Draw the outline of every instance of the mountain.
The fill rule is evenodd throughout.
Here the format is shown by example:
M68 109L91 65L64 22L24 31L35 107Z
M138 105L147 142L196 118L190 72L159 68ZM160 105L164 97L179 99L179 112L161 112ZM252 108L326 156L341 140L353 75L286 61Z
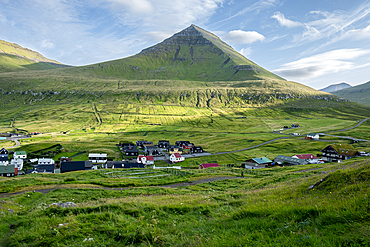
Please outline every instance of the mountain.
M139 54L126 58L72 69L75 73L102 76L117 77L127 79L166 79L181 80L204 81L222 81L253 80L265 78L270 78L284 80L284 79L270 72L249 60L237 52L227 44L221 40L215 35L195 25L192 25L158 44L143 50Z
M370 92L370 81L368 82L363 84L348 88L333 92L333 94L334 94L338 96L343 97L352 101L355 102L368 106L370 106L370 96L369 98Z
M342 83L330 85L329 86L319 90L321 91L331 93L335 91L341 90L343 89L353 87L350 84L343 82Z
M65 65L59 63L59 62L52 60L46 58L40 54L36 52L26 48L24 48L16 44L7 42L0 39L0 72L8 72L24 70L41 70L58 68L65 67Z

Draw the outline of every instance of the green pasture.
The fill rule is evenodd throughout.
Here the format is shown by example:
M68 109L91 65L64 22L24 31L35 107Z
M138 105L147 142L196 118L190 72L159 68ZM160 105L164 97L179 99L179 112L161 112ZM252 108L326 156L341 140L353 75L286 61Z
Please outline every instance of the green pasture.
M245 171L245 177L202 184L185 186L174 189L154 186L132 188L124 190L106 190L95 188L77 188L79 182L92 182L98 179L104 179L104 171L74 172L67 174L39 174L9 179L4 177L0 181L10 187L14 185L32 183L66 186L44 194L37 192L29 192L2 198L0 221L1 246L97 246L123 245L128 246L159 246L168 245L207 246L368 246L370 242L369 229L369 159L363 158L336 164L278 167L267 169ZM206 171L192 170L193 174L186 177L173 175L160 178L162 184L171 183L175 181L194 180L204 177L239 174L241 169L226 167ZM77 207L65 208L49 205L59 202L75 202ZM136 179L134 184L139 183L145 179ZM312 184L318 184L312 189L308 189ZM135 171L124 171L124 173L135 173ZM107 181L115 179L107 177Z

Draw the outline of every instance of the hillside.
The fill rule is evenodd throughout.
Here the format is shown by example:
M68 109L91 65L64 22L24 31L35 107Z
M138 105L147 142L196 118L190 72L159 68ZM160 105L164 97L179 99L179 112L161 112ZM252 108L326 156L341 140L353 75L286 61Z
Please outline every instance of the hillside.
M353 87L350 84L343 82L342 83L330 85L329 86L319 90L325 92L329 93L333 93L332 92L348 88Z
M230 81L260 80L263 78L283 79L259 66L241 55L228 45L213 34L194 25L187 28L158 44L143 50L138 54L127 58L76 68L70 69L68 73L108 77L112 77L126 79L137 79L141 80L160 79L186 80L197 81Z
M337 95L338 96L343 97L352 101L355 102L368 106L370 106L370 96L369 98L370 92L370 80L369 82L356 86L349 88L348 88L333 92L333 94Z
M0 72L8 72L24 70L42 70L60 68L66 66L56 61L48 59L36 52L26 48L24 48L16 44L7 42L0 39Z

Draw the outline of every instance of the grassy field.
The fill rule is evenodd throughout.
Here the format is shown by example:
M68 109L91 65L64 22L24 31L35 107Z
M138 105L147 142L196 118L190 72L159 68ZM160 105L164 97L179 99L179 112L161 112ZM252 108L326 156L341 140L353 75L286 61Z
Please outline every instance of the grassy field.
M366 246L370 245L369 226L369 167L369 159L357 159L338 164L299 166L267 169L245 172L246 177L171 189L154 186L140 187L123 190L109 190L72 187L85 185L77 183L92 182L102 176L103 171L95 171L91 173L80 172L65 174L27 176L0 180L8 186L20 184L25 187L28 182L48 185L53 184L62 188L43 194L38 192L21 194L3 198L0 207L1 213L0 234L2 246L113 246L117 245L134 246L262 246ZM157 179L163 184L223 175L234 176L241 173L238 168L221 167L215 170L198 171L194 170L185 176L171 174ZM63 208L49 205L55 202L75 202L77 207ZM135 184L143 182L148 185L149 179L135 179ZM72 189L63 189L63 185L68 185ZM119 179L106 177L107 181ZM313 189L308 189L312 184L317 184ZM38 189L36 185L30 189ZM151 180L153 186L156 180Z

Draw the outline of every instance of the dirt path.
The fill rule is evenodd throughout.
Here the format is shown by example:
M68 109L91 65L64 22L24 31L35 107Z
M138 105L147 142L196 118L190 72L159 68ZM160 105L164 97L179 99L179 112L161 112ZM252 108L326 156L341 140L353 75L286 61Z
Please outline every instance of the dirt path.
M48 189L38 189L31 191L24 191L9 193L0 194L0 198L4 198L16 195L18 195L26 193L39 192L45 194L51 191L53 191L59 189L93 189L114 190L118 191L122 190L126 190L136 188L141 188L139 187L125 187L121 188L99 187L88 187L90 186L82 187L73 187L73 185L67 188L65 187L56 187ZM185 182L175 184L171 184L158 186L147 186L150 187L173 188L175 188L200 184L231 179L238 179L242 177L239 177L228 176L226 177L217 177L213 178L201 179L195 181Z

